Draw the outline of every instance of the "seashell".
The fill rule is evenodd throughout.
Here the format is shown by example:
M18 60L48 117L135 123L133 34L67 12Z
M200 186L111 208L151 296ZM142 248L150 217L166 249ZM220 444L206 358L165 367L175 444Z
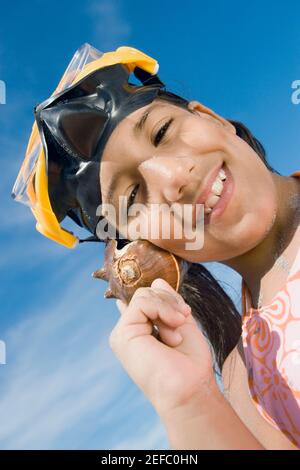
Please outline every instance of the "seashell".
M92 277L108 281L108 289L105 291L104 298L117 298L128 304L137 288L142 287L150 287L154 279L158 278L162 278L168 282L177 292L188 268L189 263L169 252L158 247L146 240L139 239L128 243L120 249L117 249L117 240L109 240L106 245L104 261L104 266L92 273Z

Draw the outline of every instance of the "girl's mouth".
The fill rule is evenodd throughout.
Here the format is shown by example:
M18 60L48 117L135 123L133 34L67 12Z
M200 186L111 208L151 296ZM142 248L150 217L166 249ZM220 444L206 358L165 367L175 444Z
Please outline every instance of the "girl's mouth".
M204 225L208 224L213 221L221 215L225 210L231 199L232 195L234 191L234 182L232 174L228 167L227 167L224 162L221 168L212 182L211 187L213 186L214 190L211 189L207 196L204 207Z

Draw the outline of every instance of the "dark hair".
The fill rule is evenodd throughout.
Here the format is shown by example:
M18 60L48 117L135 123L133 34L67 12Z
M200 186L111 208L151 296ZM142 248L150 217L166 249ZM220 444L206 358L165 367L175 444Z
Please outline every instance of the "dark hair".
M219 371L214 367L215 372L220 376L225 359L237 344L241 335L241 315L236 308L232 300L209 270L199 263L189 263L190 265L179 290L179 292L187 303L191 306L193 315L210 344L213 351L215 363L218 367ZM266 158L266 153L264 147L253 135L245 125L238 121L227 119L234 125L237 135L249 144L261 159L269 170L274 173L280 174L269 165ZM193 112L187 108L188 101L183 98L168 91L163 90L159 95L159 99L164 100Z

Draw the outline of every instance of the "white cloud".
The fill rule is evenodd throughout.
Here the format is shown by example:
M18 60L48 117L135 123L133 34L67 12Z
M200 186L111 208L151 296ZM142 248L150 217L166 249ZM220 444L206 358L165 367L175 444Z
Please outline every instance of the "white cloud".
M157 416L143 395L126 375L108 345L108 335L118 317L114 301L102 299L106 284L90 279L90 265L86 253L78 252L77 256L71 259L73 275L59 276L56 282L49 282L50 291L46 298L40 299L40 307L10 328L4 335L7 348L7 364L0 369L0 448L11 449L94 448L138 447L147 449L161 445L164 434L163 427L157 421Z
M99 49L103 52L114 49L127 41L130 36L131 31L131 27L128 21L123 17L122 6L122 2L115 0L102 0L100 1L92 1L89 6L89 12L93 25L94 25L95 47Z

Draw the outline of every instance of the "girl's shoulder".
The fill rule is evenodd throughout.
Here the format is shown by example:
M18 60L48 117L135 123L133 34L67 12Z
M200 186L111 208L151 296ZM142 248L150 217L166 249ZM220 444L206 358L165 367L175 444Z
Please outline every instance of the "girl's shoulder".
M300 245L297 240L296 255L284 286L278 292L270 303L258 309L250 308L251 296L243 279L242 281L242 337L248 385L252 401L262 417L273 427L285 434L294 445L300 448ZM289 175L300 177L300 170Z
M242 338L241 337L238 345L233 349L224 362L222 370L222 379L224 390L224 395L240 418L252 433L265 448L269 450L296 450L299 448L291 442L280 430L274 427L259 413L250 393L249 392L248 375L243 356Z

